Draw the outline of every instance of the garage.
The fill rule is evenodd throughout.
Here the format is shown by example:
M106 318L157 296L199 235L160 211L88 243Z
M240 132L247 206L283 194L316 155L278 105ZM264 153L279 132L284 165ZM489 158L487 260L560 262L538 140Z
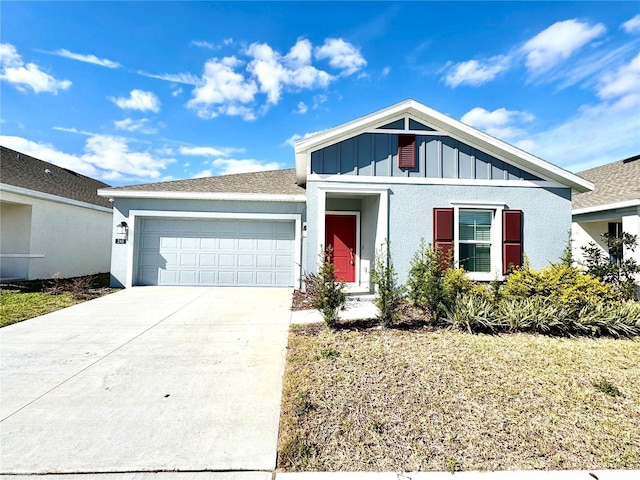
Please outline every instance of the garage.
M291 220L218 218L165 218L151 217L138 220L135 285L180 285L288 287L294 286L295 246L295 222Z

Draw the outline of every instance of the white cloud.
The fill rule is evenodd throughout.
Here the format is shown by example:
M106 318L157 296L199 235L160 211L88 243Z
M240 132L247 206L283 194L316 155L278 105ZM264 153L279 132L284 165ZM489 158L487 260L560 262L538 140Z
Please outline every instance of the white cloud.
M152 134L157 133L157 129L148 126L148 118L136 119L126 118L126 119L114 121L114 125L117 130L123 130L133 132L138 132L146 134Z
M39 66L33 63L29 63L25 65L21 57L14 46L10 44L5 43L0 45L0 79L8 82L12 84L19 90L25 92L25 87L30 87L35 93L46 92L57 94L59 90L64 90L70 87L72 82L68 80L58 80L47 73L42 71Z
M525 111L508 110L505 108L500 108L491 112L481 107L476 107L463 115L461 119L462 122L475 128L482 130L495 137L505 141L516 139L526 133L515 125L528 122L534 119L533 115Z
M191 85L199 85L200 81L199 77L190 73L164 74L153 74L140 70L136 72L140 75L171 82L176 83Z
M55 55L87 63L89 63L113 69L118 68L121 66L118 62L110 61L112 60L98 58L97 56L90 54L80 54L71 52L65 49L61 49L50 53Z
M294 147L296 142L304 137L298 133L294 134L283 142L281 146L289 146Z
M300 101L297 106L293 113L301 114L305 114L308 110L308 106L302 101Z
M203 147L198 146L194 147L186 147L186 146L179 149L180 154L184 155L193 156L218 157L226 157L234 153L240 153L245 151L245 148L223 147L225 148Z
M192 178L204 178L214 176L213 172L209 169L206 169L193 175ZM189 165L184 165L187 166Z
M202 47L200 48L214 49L218 48L216 45L210 42L204 41L192 41L191 44L195 46Z
M531 151L542 158L572 171L579 171L632 156L640 151L640 118L638 114L640 107L640 54L638 54L627 63L620 65L613 71L601 76L596 87L596 92L601 101L594 104L584 104L578 110L577 114L563 122L528 137L536 145Z
M183 92L183 90L182 88L178 88L174 90L172 90L171 94L173 97L177 97L179 95Z
M493 57L482 63L476 60L471 60L454 64L450 67L445 79L445 83L452 88L462 85L479 86L492 80L500 73L509 68L509 58L502 55Z
M256 77L260 85L260 91L267 94L268 103L275 104L279 102L283 87L290 87L297 89L312 89L318 87L326 87L333 78L330 74L311 65L311 57L312 47L310 41L301 38L284 57L266 44L255 43L249 46L246 53L254 59L248 65L247 70Z
M381 77L387 77L391 71L391 67L387 66L385 67L384 67L381 73Z
M616 100L632 106L633 103L640 104L640 53L627 64L620 66L616 71L604 74L601 78L597 93L600 98L606 100Z
M159 112L161 103L157 96L154 93L137 89L135 89L130 92L130 97L119 97L117 98L109 97L116 105L122 109L126 109L142 111L151 111L156 113Z
M215 168L217 175L224 175L272 170L276 170L283 167L279 162L268 162L264 163L254 159L236 159L218 158L211 162L212 166Z
M575 19L571 19L555 23L526 42L522 49L526 57L526 66L529 71L535 74L543 73L567 59L584 46L605 33L606 29L604 25L600 23L592 26L587 23Z
M136 151L131 149L126 139L120 137L105 135L93 135L87 139L82 156L65 153L48 144L34 142L25 138L13 136L0 136L0 144L29 155L91 177L108 181L129 179L144 180L154 180L160 178L163 170L175 160L171 158L153 156L149 151Z
M68 133L74 133L89 136L96 135L93 133L88 131L80 130L79 130L74 127L67 127L55 126L51 129Z
M340 38L327 38L322 47L317 47L314 52L315 58L320 60L325 59L329 59L329 64L333 67L342 70L343 75L350 75L360 70L366 66L367 62L360 53L359 49L352 44Z
M639 14L634 16L634 17L623 23L621 27L622 27L625 32L630 33L640 33L640 14Z
M194 109L201 118L214 118L221 114L241 116L246 119L251 119L255 118L251 109L241 105L253 102L254 97L258 90L256 83L252 80L247 81L242 74L236 72L235 68L243 64L236 57L232 56L220 60L216 58L206 61L202 81L192 92L193 98L187 103L188 107Z

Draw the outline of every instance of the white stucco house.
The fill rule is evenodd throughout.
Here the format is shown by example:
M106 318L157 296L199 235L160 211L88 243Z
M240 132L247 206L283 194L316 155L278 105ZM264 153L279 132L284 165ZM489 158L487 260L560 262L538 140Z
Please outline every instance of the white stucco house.
M109 187L104 183L2 146L0 150L0 273L1 281L49 279L56 274L66 278L110 271L112 207L108 199L97 196L97 189Z
M603 251L609 253L606 243L601 236L604 232L617 237L623 232L635 235L640 239L640 154L628 158L578 173L579 176L591 182L596 186L593 191L575 194L572 203L572 243L574 259L579 262L584 259L582 248L590 243L596 243ZM623 255L634 259L640 263L640 247L633 251L624 252Z
M356 290L370 291L370 273L376 251L388 238L399 281L405 281L413 255L422 238L452 253L455 262L480 281L501 278L510 267L520 265L524 251L534 268L560 257L571 225L571 192L589 192L594 186L584 179L413 100L408 100L333 128L307 136L295 144L295 169L175 181L102 189L99 194L114 201L111 274L115 286L156 285L196 285L299 286L302 273L316 271L323 247L332 246L337 275Z

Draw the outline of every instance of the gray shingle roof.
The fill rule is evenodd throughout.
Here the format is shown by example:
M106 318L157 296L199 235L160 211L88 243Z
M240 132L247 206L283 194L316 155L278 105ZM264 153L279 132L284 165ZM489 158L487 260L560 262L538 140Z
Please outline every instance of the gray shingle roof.
M50 163L13 150L0 145L0 183L6 184L87 203L112 209L112 205L107 198L100 197L96 194L98 189L109 187L106 183L88 177Z
M632 200L640 200L640 154L627 159L618 161L584 171L577 174L595 184L595 189L590 192L575 194L572 200L572 208L577 209L622 202Z
M305 193L305 189L296 184L295 169L277 170L228 175L191 179L161 182L120 187L114 187L110 190L118 191L171 192L235 193L287 195L299 195Z

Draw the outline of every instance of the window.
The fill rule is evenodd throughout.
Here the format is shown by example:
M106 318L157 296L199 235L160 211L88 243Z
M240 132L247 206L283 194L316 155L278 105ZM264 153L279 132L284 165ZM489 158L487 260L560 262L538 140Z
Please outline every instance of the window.
M458 219L458 236L459 240L458 251L459 265L469 272L483 272L487 273L491 272L491 234L492 220L494 212L486 210L472 210L460 209Z
M519 210L506 210L503 203L484 202L480 203L468 202L453 202L455 207L433 208L433 245L449 255L455 265L464 268L474 280L489 281L507 273L513 268L521 265L523 246L522 238L523 226L523 213Z

